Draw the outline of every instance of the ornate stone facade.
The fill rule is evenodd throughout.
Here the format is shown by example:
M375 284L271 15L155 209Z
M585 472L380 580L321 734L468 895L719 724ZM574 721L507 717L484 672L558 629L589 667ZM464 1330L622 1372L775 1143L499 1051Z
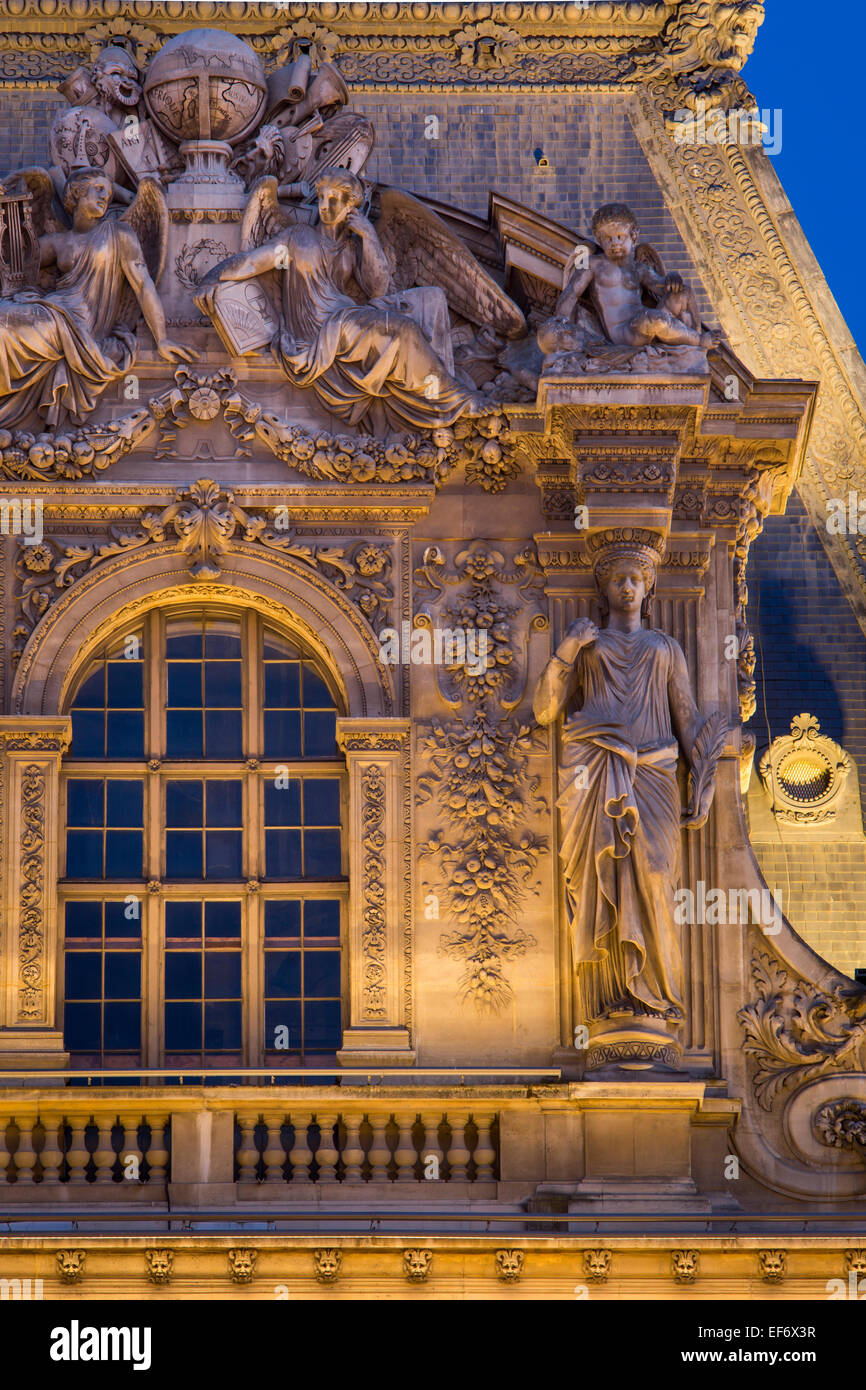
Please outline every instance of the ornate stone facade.
M756 649L746 577L750 552L797 492L813 522L858 476L866 423L826 291L793 235L783 242L767 156L754 144L698 142L703 117L754 106L740 73L763 16L754 0L556 6L211 4L205 30L179 5L0 0L0 122L19 98L38 112L33 138L7 158L0 193L0 481L2 584L0 1079L0 1188L61 1213L100 1200L128 1160L155 1213L147 1234L52 1245L58 1297L105 1288L107 1260L119 1259L124 1296L352 1296L371 1275L416 1296L619 1296L650 1287L728 1297L759 1284L844 1277L844 1212L863 1195L866 994L774 908L750 845L742 795L755 757ZM837 815L855 781L851 756L805 715L756 764L777 820L805 835ZM172 1033L182 1000L170 993L171 925L191 905L239 916L237 998L201 996L199 1045ZM406 1230L295 1235L194 1229L200 1209L271 1212L291 1208L410 1211ZM140 942L141 1045L119 1039L128 997L75 995L75 931L98 910L87 953L107 961ZM770 1250L758 1222L815 1200L840 1229ZM828 555L866 635L866 549L845 534L824 536ZM535 1216L593 1221L614 1211L627 1232L566 1252ZM463 1230L489 1204L514 1218L506 1236ZM691 1212L708 1233L686 1237L644 1225ZM577 175L563 165L553 105L567 111ZM52 1084L67 1071L109 1075L94 1089ZM11 1270L28 1252L27 1232L2 1237ZM592 154L583 148L582 111L603 132ZM526 168L526 121L545 130ZM714 1234L720 1211L736 1212L737 1234ZM584 207L573 187L577 178L605 194ZM189 1087L203 1070L238 1084ZM195 836L200 878L183 867Z

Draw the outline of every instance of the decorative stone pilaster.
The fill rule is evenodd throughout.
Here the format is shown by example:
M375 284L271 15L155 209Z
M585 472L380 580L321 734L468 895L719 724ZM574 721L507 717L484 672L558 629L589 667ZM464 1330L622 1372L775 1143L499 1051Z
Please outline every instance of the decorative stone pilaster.
M2 831L2 926L0 930L0 1068L61 1068L67 1063L58 1011L57 964L59 958L56 890L59 823L59 771L61 758L70 742L71 722L68 717L27 718L0 717L0 824Z
M411 972L411 842L408 719L339 719L336 736L346 756L349 775L349 941L350 1015L339 1058L344 1065L413 1065L416 1053L410 1049Z

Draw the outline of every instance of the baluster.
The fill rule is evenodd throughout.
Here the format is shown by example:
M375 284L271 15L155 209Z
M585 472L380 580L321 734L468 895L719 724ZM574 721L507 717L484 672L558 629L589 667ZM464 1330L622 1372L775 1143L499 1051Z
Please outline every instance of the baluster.
M468 1181L467 1166L471 1155L466 1143L465 1128L468 1117L465 1113L459 1113L455 1116L449 1116L451 1131L451 1143L448 1154L450 1173L450 1182L464 1182Z
M265 1182L284 1182L283 1167L286 1157L281 1138L281 1133L284 1117L282 1112L270 1112L264 1115L264 1122L267 1128L267 1139L265 1148L262 1156L265 1167Z
M169 1132L170 1118L168 1112L158 1112L147 1118L143 1117L137 1122L133 1121L133 1131L127 1130L126 1140L130 1147L129 1151L134 1152L136 1148L147 1160L149 1170L148 1179L149 1184L163 1184L170 1181L169 1169L170 1157L169 1141L165 1132ZM146 1125L150 1132L150 1138L146 1153L140 1145L147 1142L145 1138L139 1139L139 1129Z
M473 1156L476 1167L476 1181L491 1181L493 1177L493 1172L496 1155L491 1136L491 1126L496 1118L494 1113L475 1114L473 1118L478 1130L478 1137Z
M82 1184L86 1182L86 1169L90 1158L90 1154L85 1141L85 1131L90 1122L87 1118L80 1116L75 1116L67 1121L71 1130L70 1140L66 1155L69 1173L69 1184Z
M387 1142L386 1131L390 1117L385 1115L376 1115L368 1117L372 1130L372 1138L367 1157L372 1169L371 1182L375 1184L387 1183L389 1179L387 1170L391 1157L391 1152Z
M113 1129L121 1128L122 1132L122 1143L117 1147L118 1136L114 1131L111 1135L111 1143L115 1161L119 1161L120 1166L121 1182L131 1185L141 1180L142 1175L144 1155L140 1145L138 1133L139 1121L136 1116L125 1113L117 1116ZM132 1168L138 1168L135 1177L126 1176ZM137 1165L129 1165L128 1160L135 1157Z
M420 1116L421 1123L424 1129L424 1141L421 1152L422 1164L422 1181L432 1181L427 1176L431 1169L431 1165L427 1161L431 1156L435 1157L438 1171L437 1180L442 1181L444 1176L442 1170L445 1154L439 1139L439 1127L442 1122L442 1113L426 1112Z
M397 1166L397 1182L415 1182L414 1166L417 1157L412 1138L412 1127L414 1123L414 1116L404 1113L397 1121L399 1129L399 1135L396 1147L394 1151L394 1159Z
M336 1165L339 1158L339 1153L335 1145L333 1131L338 1117L335 1112L317 1112L316 1119L320 1132L319 1145L316 1156L318 1167L318 1183L332 1184L337 1181Z
M309 1116L296 1113L290 1119L293 1131L293 1138L291 1151L289 1156L292 1164L292 1183L306 1185L312 1182L310 1170L313 1154L308 1142L308 1130L310 1122Z
M60 1126L56 1118L41 1122L44 1133L44 1139L39 1157L42 1167L42 1185L48 1184L53 1185L58 1183L60 1178L60 1168L63 1158L63 1154L60 1139Z
M36 1154L33 1142L33 1121L25 1117L17 1122L18 1142L14 1157L16 1168L16 1184L21 1185L33 1185Z
M260 1155L256 1143L255 1135L258 1122L257 1117L237 1117L237 1134L238 1130L236 1158L238 1171L238 1184L251 1185L257 1182L257 1170Z
M92 1150L92 1156L96 1171L95 1176L95 1182L99 1184L111 1183L116 1155L111 1142L111 1134L113 1122L106 1118L94 1122L97 1128L94 1146Z
M0 1118L0 1186L5 1186L8 1181L8 1172L10 1164L10 1153L7 1145L6 1136L9 1121Z
M360 1129L363 1117L355 1114L343 1115L343 1121L346 1132L345 1142L342 1153L343 1161L345 1166L344 1179L345 1183L357 1183L362 1182L362 1166L364 1159L364 1151L360 1137Z

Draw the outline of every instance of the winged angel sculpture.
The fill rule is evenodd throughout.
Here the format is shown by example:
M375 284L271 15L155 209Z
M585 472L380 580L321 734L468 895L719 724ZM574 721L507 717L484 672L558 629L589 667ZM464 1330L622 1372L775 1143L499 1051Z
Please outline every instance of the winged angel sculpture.
M509 338L526 329L522 313L435 213L405 191L379 186L373 189L347 169L327 168L315 180L317 206L281 206L275 177L260 178L253 186L242 225L242 252L216 265L202 282L196 302L204 312L219 315L221 285L256 278L270 296L281 326L271 345L289 381L301 388L313 388L325 406L346 423L390 431L428 429L450 425L466 408L482 409L471 382L462 382L455 376L449 309L471 323L490 326ZM362 211L376 199L377 213Z
M32 218L40 252L40 286L0 299L0 427L15 427L38 417L44 428L55 428L69 421L78 424L93 410L106 386L130 371L137 354L136 323L142 313L163 359L174 363L193 360L198 354L167 337L164 314L155 287L164 261L169 217L162 188L151 178L142 178L135 199L119 218L110 214L114 184L103 172L89 167L72 171L59 198L48 170L35 167L19 171L8 184L24 185L32 196Z

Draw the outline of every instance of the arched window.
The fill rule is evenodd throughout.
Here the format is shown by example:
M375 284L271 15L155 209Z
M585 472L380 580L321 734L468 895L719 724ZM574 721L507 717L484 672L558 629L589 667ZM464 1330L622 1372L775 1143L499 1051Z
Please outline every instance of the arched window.
M73 739L62 770L63 837L60 898L65 944L65 1041L73 1067L133 1067L330 1066L341 1041L342 941L347 892L344 836L345 772L336 744L337 703L319 659L253 613L177 609L150 612L142 626L120 635L99 652L78 680L69 703Z

